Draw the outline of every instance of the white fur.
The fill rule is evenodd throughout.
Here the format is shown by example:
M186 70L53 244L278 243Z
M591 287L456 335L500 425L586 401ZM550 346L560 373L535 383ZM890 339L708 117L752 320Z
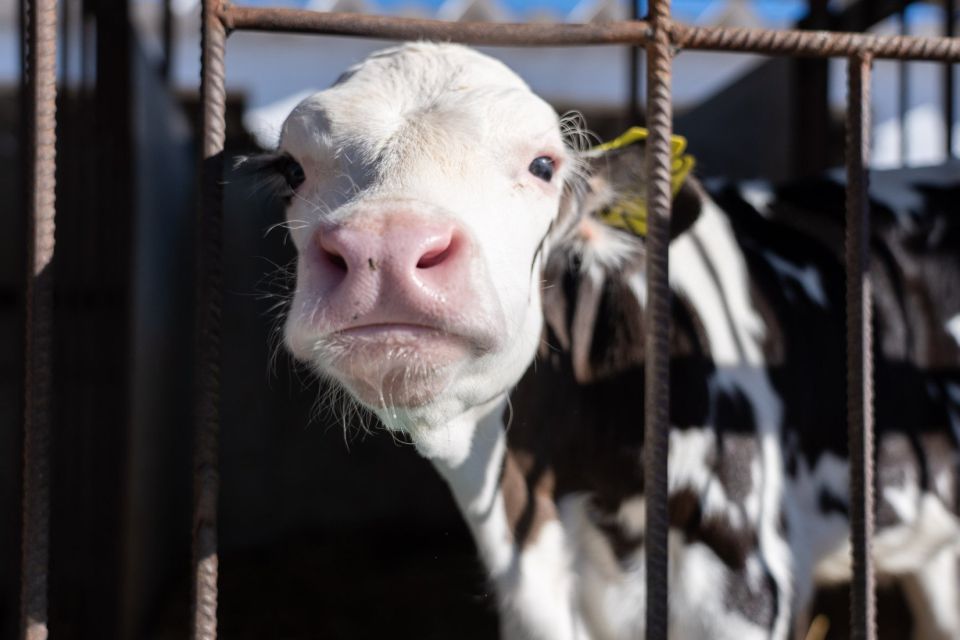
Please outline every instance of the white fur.
M813 469L809 468L805 458L799 456L797 473L786 486L784 504L790 524L789 535L793 552L795 593L794 606L797 611L806 612L811 603L816 582L831 582L828 574L841 577L833 579L848 579L843 567L831 567L831 558L835 557L836 550L846 543L849 532L847 518L838 513L822 514L819 502L820 491L825 488L833 495L844 498L848 493L848 463L831 453L824 453L818 459Z
M506 446L506 439L501 417L506 400L501 399L465 418L463 423L454 422L445 429L438 429L418 441L418 448L423 455L432 461L449 485L452 493L471 530L485 564L494 578L508 574L515 559L513 542L507 519L499 483L499 477ZM436 441L425 446L426 439L434 436Z
M575 582L568 545L567 531L555 520L548 521L538 532L535 540L520 554L507 522L503 496L499 484L500 472L506 447L504 426L500 418L505 404L500 401L485 409L475 428L468 424L454 426L453 434L473 434L468 446L440 447L429 450L429 456L446 480L471 530L485 564L498 589L502 615L501 624L504 637L534 640L569 640L589 638L574 604ZM447 458L443 452L455 452Z
M915 474L908 473L900 484L881 488L883 498L893 509L901 523L878 531L874 536L873 556L878 577L900 579L918 625L914 638L932 639L960 637L960 617L957 613L960 602L960 582L957 575L957 559L960 554L960 520L947 509L940 498L930 493L922 492ZM812 471L801 458L798 475L789 485L789 493L785 502L790 514L792 544L795 554L797 590L797 611L806 611L815 584L847 583L851 578L851 552L847 518L837 513L822 513L818 504L819 493L823 488L842 501L848 498L849 463L832 454L824 453ZM886 446L900 445L896 441Z
M740 191L741 197L752 206L761 214L766 214L770 204L775 200L775 195L766 183L755 182L751 183L745 183L741 186Z
M914 639L919 640L956 640L960 635L960 578L957 559L959 541L951 547L945 546L918 569L916 569L904 580L905 594L915 614Z
M771 637L770 632L742 618L738 613L728 610L717 593L718 585L724 585L727 568L712 550L701 544L687 544L679 533L671 532L669 541L672 558L676 560L670 568L671 590L671 610L669 635L673 638L708 638L720 640L759 640Z
M957 343L960 346L960 314L957 314L949 319L945 324L946 329Z
M749 300L749 282L745 260L737 245L728 219L712 200L706 199L700 216L688 233L676 239L670 246L670 262L676 267L670 270L670 284L696 302L710 339L711 356L718 367L762 366L764 362L761 344L765 331L762 319ZM699 252L694 245L694 236L698 239L719 278L720 289L715 285ZM724 300L729 307L732 322L728 322L723 307Z
M569 552L567 531L558 520L550 520L540 528L536 540L521 553L513 570L499 579L506 619L501 622L505 638L517 637L532 640L580 640L593 637L584 626L579 607L575 606L576 588L576 576L571 569L572 559Z
M745 394L754 410L760 441L762 474L759 524L759 538L764 560L780 591L775 636L780 637L786 633L790 612L784 604L791 602L792 569L790 548L776 530L781 502L783 472L780 432L782 424L782 406L764 370L765 363L761 344L765 333L763 321L749 299L749 282L745 260L737 245L729 221L712 201L707 198L700 217L688 233L672 242L670 250L670 280L674 288L696 304L710 343L711 355L719 370L711 384L713 392L733 388ZM717 274L718 286L703 260L709 261ZM703 255L694 244L694 236L699 240Z
M954 561L960 544L960 523L955 515L949 512L938 498L928 493L921 494L914 490L905 492L898 490L894 501L908 518L903 524L887 528L877 533L874 540L873 553L878 573L896 576L914 573L929 564L945 550L952 550ZM851 571L849 542L845 537L843 543L822 559L817 568L817 578L824 582L842 582L850 579Z
M670 436L669 481L671 492L685 488L692 489L700 498L700 505L704 517L717 516L724 517L733 527L741 527L745 525L744 514L752 521L757 521L760 515L759 510L762 483L758 466L752 469L755 474L752 485L753 491L744 504L738 504L729 499L722 484L718 480L709 460L717 455L717 441L715 429L707 428L689 428L682 430L671 431ZM743 513L739 507L744 507Z

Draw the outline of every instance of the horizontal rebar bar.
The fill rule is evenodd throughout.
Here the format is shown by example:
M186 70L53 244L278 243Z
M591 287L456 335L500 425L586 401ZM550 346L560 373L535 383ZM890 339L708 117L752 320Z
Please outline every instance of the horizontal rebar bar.
M954 38L867 34L842 32L761 29L757 28L699 27L673 23L673 43L680 48L702 50L755 53L769 55L783 55L803 57L844 57L867 54L874 58L960 62L960 39Z
M645 21L620 21L584 24L497 23L459 22L303 10L258 8L226 5L220 12L221 19L228 30L306 33L400 40L442 40L478 45L511 46L574 46L630 44L643 46L649 43L651 36L650 25ZM667 21L671 43L680 49L703 50L812 57L847 57L858 54L869 54L874 58L888 58L953 62L960 62L960 39L954 38L867 34L836 32L717 27L698 27Z
M221 11L221 17L227 30L265 31L351 36L395 40L429 40L452 41L477 45L522 46L633 44L644 44L648 37L648 24L642 21L629 21L589 24L550 24L458 22L304 10L228 6Z

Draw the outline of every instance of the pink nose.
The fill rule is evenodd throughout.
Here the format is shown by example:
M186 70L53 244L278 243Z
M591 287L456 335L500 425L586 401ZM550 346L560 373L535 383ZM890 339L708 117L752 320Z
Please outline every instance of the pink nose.
M383 316L368 321L387 322L415 322L420 313L432 315L442 311L438 306L452 301L459 286L465 284L468 268L466 235L449 219L432 217L428 218L412 213L388 213L374 217L362 217L331 228L318 230L315 243L319 279L316 283L330 305L347 305L365 315Z

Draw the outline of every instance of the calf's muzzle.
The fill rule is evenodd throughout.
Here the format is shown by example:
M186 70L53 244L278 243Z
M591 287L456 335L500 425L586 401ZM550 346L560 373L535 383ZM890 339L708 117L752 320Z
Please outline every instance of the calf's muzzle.
M338 330L381 324L421 324L435 326L452 312L459 312L468 301L470 262L468 236L452 218L436 215L427 215L400 210L355 215L336 225L321 225L315 232L310 252L314 275L312 287L341 320Z

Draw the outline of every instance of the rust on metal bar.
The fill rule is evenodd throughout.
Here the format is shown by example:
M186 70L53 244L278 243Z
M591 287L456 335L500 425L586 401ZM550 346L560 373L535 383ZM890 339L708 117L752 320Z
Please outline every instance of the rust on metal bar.
M621 21L585 24L556 24L448 22L443 21L288 9L270 9L225 5L218 14L228 30L267 31L322 34L402 40L429 39L479 45L522 46L569 46L625 44L649 45L652 26L643 21ZM847 57L859 53L871 53L873 57L952 62L960 62L960 39L833 32L719 27L699 27L670 22L668 32L670 43L679 48L778 55L821 57Z
M24 417L21 600L20 637L29 640L47 639L50 499L50 449L53 285L52 274L55 218L57 11L56 0L25 0L23 9L25 21L24 42L25 118L26 171L27 187L27 257L25 361L25 413Z
M870 54L875 58L885 58L953 62L960 62L960 39L952 38L811 31L761 29L757 28L700 27L673 23L673 43L679 48L733 52L745 52L769 55L784 55L804 57L847 57L859 54Z
M226 6L219 14L228 30L275 31L294 33L307 33L401 40L426 40L454 41L475 45L554 46L620 44L644 44L648 36L648 25L641 21L627 21L591 24L550 24L458 22L343 13L288 9L271 9L231 6Z
M670 21L670 0L653 0L650 9L653 37L647 47L647 123L650 132L646 152L648 223L646 265L648 302L644 326L646 351L645 368L644 480L646 512L645 545L646 591L646 640L666 640L668 624L668 454L670 420L669 411L669 375L670 293L668 279L668 249L672 193L670 181L672 118L671 76L672 50L669 33Z
M845 250L847 289L847 400L850 459L850 510L853 577L851 585L851 637L857 640L872 640L876 638L874 579L874 567L871 555L874 525L874 492L873 387L871 283L869 268L869 252L870 216L868 194L868 170L870 138L870 110L871 58L869 54L860 54L850 58L848 65L848 88L846 158L847 169L846 236Z
M197 250L198 287L197 298L197 348L194 477L193 554L193 595L192 636L193 640L214 640L217 635L218 564L217 547L217 509L219 485L218 453L220 387L220 334L222 303L222 206L223 152L225 137L225 75L224 62L226 31L216 12L219 0L203 0L201 26L202 177Z

